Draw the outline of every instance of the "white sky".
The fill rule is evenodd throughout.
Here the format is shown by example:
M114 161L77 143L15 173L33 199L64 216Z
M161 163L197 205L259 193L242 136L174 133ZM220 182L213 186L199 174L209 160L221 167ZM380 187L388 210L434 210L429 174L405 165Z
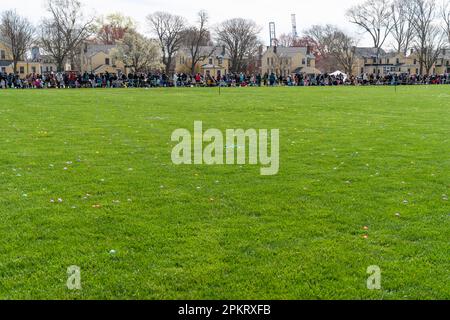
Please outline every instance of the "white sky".
M313 24L335 24L360 39L359 45L370 46L371 42L368 38L360 33L356 27L348 22L345 17L345 11L351 6L362 2L362 0L229 0L81 0L84 4L86 13L100 15L116 12L132 17L138 22L140 31L146 33L145 17L149 14L156 11L166 11L186 17L191 22L195 22L196 13L202 9L207 11L210 16L210 24L213 25L229 18L240 17L253 19L264 29L260 36L267 45L269 41L268 23L272 21L276 23L277 35L291 31L291 14L297 14L297 28L300 33ZM26 16L36 24L45 13L44 0L19 0L13 1L1 0L0 11L8 9L15 9L22 15Z

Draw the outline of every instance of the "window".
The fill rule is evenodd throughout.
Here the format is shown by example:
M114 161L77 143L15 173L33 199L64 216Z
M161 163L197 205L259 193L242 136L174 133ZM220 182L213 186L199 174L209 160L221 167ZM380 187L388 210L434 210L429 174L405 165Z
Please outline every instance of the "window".
M6 73L6 67L2 67L1 70L3 73Z
M110 65L110 59L109 58L105 58L105 63L106 65Z
M396 64L399 64L400 63L400 59L398 57L396 60Z
M386 62L388 64L390 64L390 59L387 59Z
M50 71L53 72L53 68L54 67L50 66Z
M270 58L267 58L267 65L270 65Z
M0 58L1 60L5 60L6 58L6 54L4 50L1 50L0 53Z
M377 59L375 58L371 59L373 60L373 64L376 64L377 63Z
M47 66L46 68L46 72L49 72L49 67Z
M32 73L36 73L36 67L32 67Z
M360 72L362 75L364 73L364 69L365 68L361 67Z
M306 63L306 59L304 58L302 58L302 65L305 65Z
M418 60L414 59L414 65L418 64L417 63L417 61Z
M209 58L209 64L212 65L213 63L213 59L211 58Z
M22 65L20 68L20 74L24 74L25 72L24 68Z
M218 59L218 64L221 65L223 64L223 59L221 58Z

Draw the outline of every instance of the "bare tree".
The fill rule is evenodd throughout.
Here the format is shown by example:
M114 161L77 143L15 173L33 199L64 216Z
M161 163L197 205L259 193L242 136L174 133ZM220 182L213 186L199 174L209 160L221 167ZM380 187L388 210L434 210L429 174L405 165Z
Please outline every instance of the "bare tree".
M50 14L50 18L44 19L42 23L40 41L43 48L55 61L57 65L58 71L64 71L64 64L68 58L75 56L78 49L81 45L94 31L93 24L94 18L85 18L82 11L81 1L77 0L47 0L47 9Z
M155 40L148 39L134 30L129 30L124 34L122 43L115 48L112 52L113 57L123 62L125 66L131 68L133 72L147 72L155 69L159 69L161 65L160 62L160 52L159 47Z
M206 51L201 48L207 44L210 39L210 33L207 27L208 20L209 20L207 12L201 10L198 14L198 25L190 27L185 30L183 37L183 42L186 47L188 51L190 62L190 68L191 74L195 74L196 66L200 60L201 61L210 56L214 50Z
M450 2L444 0L444 2L442 6L442 15L444 22L444 30L447 36L448 43L447 44L449 47L450 45Z
M389 0L366 0L365 2L348 10L347 15L351 22L358 26L371 36L374 46L377 50L377 62L378 60L381 49L392 30L393 26L391 16L391 8Z
M34 35L34 28L30 22L27 19L20 16L14 11L10 10L2 13L0 23L0 35L3 40L7 43L11 50L13 62L13 67L14 73L17 73L17 65L20 60L23 60L26 52L32 44Z
M410 4L410 0L394 0L391 7L392 29L392 36L395 42L395 49L397 53L402 53L406 55L411 46L414 35L414 30L412 24L412 20L414 12L413 8Z
M356 40L337 29L332 35L331 33L329 40L328 49L330 53L336 60L338 64L343 70L347 75L352 75L354 66L356 61L356 57L355 50L357 44Z
M240 18L235 18L222 22L216 29L217 41L225 45L230 54L231 62L231 66L230 71L235 72L243 71L245 67L247 59L256 55L260 44L258 36L262 29L253 21Z
M435 24L436 20L436 4L435 0L410 0L413 12L412 20L412 24L415 34L414 48L418 55L421 75L430 71L429 65L430 61L434 60L434 51L442 46L441 42L442 32L438 32Z
M424 69L426 74L431 74L433 67L436 63L442 51L446 46L446 38L440 26L436 25L432 25L427 33L427 37L425 43L423 58L424 59L423 64Z
M284 33L279 36L278 41L279 46L286 47L293 47L294 45L295 40L292 34L286 34Z
M336 49L334 44L334 40L337 34L342 33L336 26L330 25L314 25L305 31L306 36L307 36L314 40L317 45L315 49L319 52L316 57L316 66L324 72L333 72L338 64L335 55L332 54L331 50ZM319 60L317 60L317 56L321 56Z
M174 58L181 46L183 41L183 36L187 23L185 18L165 12L156 12L146 17L152 31L157 37L162 53L162 61L165 67L165 74L170 74Z

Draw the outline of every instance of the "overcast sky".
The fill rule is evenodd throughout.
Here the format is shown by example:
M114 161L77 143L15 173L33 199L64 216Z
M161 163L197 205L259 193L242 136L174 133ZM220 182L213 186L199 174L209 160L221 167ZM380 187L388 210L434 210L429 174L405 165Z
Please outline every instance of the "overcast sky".
M361 38L360 45L371 45L369 39L361 34L356 27L346 21L345 12L351 6L362 2L363 0L242 0L81 0L85 7L85 11L90 14L105 15L109 13L118 12L134 18L139 24L139 30L146 33L145 17L149 14L156 11L165 11L184 16L194 23L196 13L203 8L209 13L212 25L229 18L237 17L250 18L257 22L264 29L260 37L267 45L269 41L268 23L272 21L276 23L277 35L291 31L291 14L297 14L297 27L300 33L313 24L336 24L353 35ZM0 0L2 2L0 10L11 9L16 9L19 13L28 17L34 22L38 22L42 16L46 14L44 4L46 0L18 0L14 1Z

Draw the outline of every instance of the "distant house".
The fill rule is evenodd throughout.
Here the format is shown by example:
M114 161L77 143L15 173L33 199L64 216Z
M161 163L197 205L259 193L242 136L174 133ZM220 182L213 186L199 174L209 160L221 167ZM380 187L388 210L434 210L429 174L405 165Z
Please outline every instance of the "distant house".
M107 72L112 74L123 73L127 73L127 69L125 65L120 61L116 60L113 55L113 50L117 48L117 45L109 45L87 42L85 42L82 47L80 58L80 72L82 73L86 72L96 74L102 74Z
M38 73L42 74L54 72L57 72L57 66L55 62L54 61L53 57L44 53L43 49L42 49L38 47L33 47L31 50L31 61L39 63L40 65Z
M39 60L40 64L41 75L42 74L49 73L58 71L57 70L57 66L53 58L49 55L44 55L41 55Z
M372 74L377 74L381 76L392 74L406 74L415 75L419 74L419 61L417 56L413 51L408 55L401 53L394 52L388 53L382 49L378 50L375 48L355 47L356 61L353 70L353 75Z
M450 49L442 49L440 56L439 54L438 60L435 66L435 73L441 75L446 74L450 74Z
M196 73L200 73L205 76L209 75L216 78L229 72L231 64L230 56L225 47L223 46L201 46L199 49L199 56L204 58L197 63L195 68ZM192 59L188 49L186 48L181 48L175 57L175 65L174 69L176 73L182 73L191 74L191 69Z
M284 76L301 73L310 74L318 74L322 73L315 67L315 56L309 52L308 47L293 47L271 46L263 53L261 60L261 69L262 73L270 74L273 73L279 76Z
M9 74L14 73L14 67L12 54L10 46L7 43L0 41L0 72ZM17 74L22 78L29 74L34 73L40 73L40 66L39 62L31 61L26 61L23 57L17 64Z

